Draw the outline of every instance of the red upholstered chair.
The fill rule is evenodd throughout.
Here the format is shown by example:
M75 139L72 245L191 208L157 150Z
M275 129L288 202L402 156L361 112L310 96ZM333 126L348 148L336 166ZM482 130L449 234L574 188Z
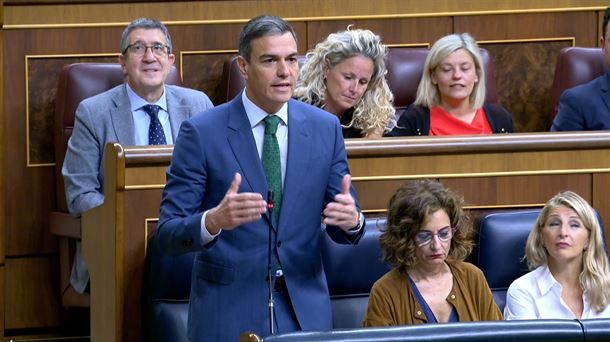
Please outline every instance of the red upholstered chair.
M105 91L117 85L122 84L124 80L121 66L117 63L76 63L65 66L60 73L55 106L55 124L54 128L56 196L56 211L51 213L50 224L51 233L59 237L60 271L60 281L62 302L63 306L88 306L88 296L77 294L69 284L74 248L74 239L80 239L81 233L80 219L71 217L68 213L64 188L64 183L61 171L68 141L73 131L75 111L82 100ZM167 84L181 84L180 74L173 66L167 80Z
M228 59L223 63L223 70L220 84L219 85L218 99L216 104L221 104L229 101L233 99L236 95L240 93L245 86L245 80L241 75L237 61L237 56L232 58Z
M554 79L551 90L551 99L550 122L552 122L556 115L559 107L559 99L564 91L575 86L586 83L604 74L608 69L605 64L604 55L601 48L568 47L562 49L559 53L555 69Z
M390 48L389 55L386 64L388 72L386 77L389 87L394 95L394 105L398 110L406 108L415 101L417 90L423 71L424 64L429 52L428 48ZM485 49L480 49L486 76L486 101L492 103L497 103L497 97L495 79L495 70L493 61L490 56L489 52Z

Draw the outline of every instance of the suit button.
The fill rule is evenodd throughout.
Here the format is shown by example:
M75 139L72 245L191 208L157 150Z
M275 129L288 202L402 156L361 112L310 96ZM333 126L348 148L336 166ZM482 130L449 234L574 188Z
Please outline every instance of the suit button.
M193 245L194 241L191 239L187 239L189 240L184 240L183 242L183 246L185 247L189 247Z
M282 241L280 241L282 240L278 241L276 245L278 248L281 247Z

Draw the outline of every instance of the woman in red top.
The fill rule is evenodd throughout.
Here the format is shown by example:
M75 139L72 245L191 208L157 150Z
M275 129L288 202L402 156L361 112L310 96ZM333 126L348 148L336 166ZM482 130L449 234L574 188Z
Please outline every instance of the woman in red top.
M456 135L477 134L508 133L513 131L511 114L499 105L484 103L486 94L485 81L485 76L479 49L473 38L467 33L448 35L438 40L432 47L427 57L415 102L401 116L395 128L387 135L392 136L423 135Z

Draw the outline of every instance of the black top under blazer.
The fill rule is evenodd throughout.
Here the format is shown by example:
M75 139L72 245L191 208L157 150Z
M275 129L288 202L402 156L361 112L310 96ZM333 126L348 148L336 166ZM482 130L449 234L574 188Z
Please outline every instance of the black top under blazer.
M430 112L429 108L412 104L404 111L398 120L396 127L385 136L416 136L429 135L430 125ZM502 107L496 104L484 103L483 107L484 111L493 133L513 133L513 128L512 115Z

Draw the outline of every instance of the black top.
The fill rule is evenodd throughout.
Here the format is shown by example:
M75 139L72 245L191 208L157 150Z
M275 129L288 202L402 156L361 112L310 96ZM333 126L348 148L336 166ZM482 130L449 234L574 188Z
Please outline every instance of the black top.
M349 125L351 121L353 116L354 108L352 107L347 109L343 115L339 119L342 126L342 133L344 138L363 138L363 131L352 126L350 127L344 127ZM309 103L298 98L294 98L307 103ZM317 102L317 98L317 97L313 99ZM324 108L320 106L318 107L324 109ZM335 114L329 113L333 115Z
M354 108L352 107L345 111L345 112L341 118L340 117L340 122L342 126L342 131L344 139L345 138L362 138L363 134L362 130L359 129L352 126L350 127L344 127L348 125L349 125L351 121L353 116Z
M386 136L406 136L429 135L430 125L430 112L429 108L412 104L401 114L396 126L392 131L386 134ZM487 119L491 127L493 133L513 133L512 115L501 106L494 104L484 103L483 108Z

